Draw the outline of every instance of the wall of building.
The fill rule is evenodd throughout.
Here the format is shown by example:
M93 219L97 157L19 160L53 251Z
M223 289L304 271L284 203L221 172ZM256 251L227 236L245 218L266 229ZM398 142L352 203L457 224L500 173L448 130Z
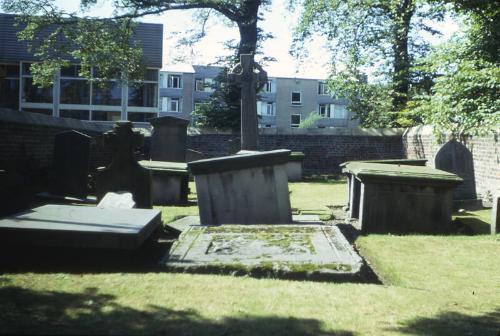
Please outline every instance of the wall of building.
M500 131L495 134L481 137L471 137L462 142L472 155L476 191L479 198L484 197L487 192L494 193L496 189L500 193L500 140L499 142ZM428 165L434 167L436 155L449 138L439 141L433 133L432 127L427 126L408 129L404 134L402 138L403 148L405 157L412 158L423 158L428 160Z

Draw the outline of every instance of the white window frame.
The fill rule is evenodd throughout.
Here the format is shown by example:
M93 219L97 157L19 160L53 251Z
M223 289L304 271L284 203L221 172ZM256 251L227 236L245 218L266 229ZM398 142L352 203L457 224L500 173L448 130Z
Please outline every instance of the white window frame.
M342 120L346 120L348 117L348 112L345 105L341 105L341 104L338 105L332 104L333 109L332 118ZM337 114L340 109L343 115L342 117L337 117Z
M318 83L318 95L329 95L329 90L326 82L321 81L319 82Z
M275 104L272 102L267 102L266 107L266 115L269 116L275 116Z
M273 93L274 91L274 80L270 79L269 79L264 86L262 91L266 93Z
M195 79L195 91L199 92L203 92L204 90L204 80L202 79ZM201 86L201 88L199 88L199 83Z
M302 104L302 92L300 91L292 91L291 94L291 105L294 106L301 106ZM298 93L299 95L299 101L294 101L293 99L293 95Z
M167 74L167 88L176 89L182 89L183 85L182 84L182 74ZM178 82L177 86L174 86L174 79L177 79L178 77Z
M301 114L291 114L290 125L291 128L298 128L302 120L301 119ZM293 117L294 116L299 116L299 122L298 124L292 123Z

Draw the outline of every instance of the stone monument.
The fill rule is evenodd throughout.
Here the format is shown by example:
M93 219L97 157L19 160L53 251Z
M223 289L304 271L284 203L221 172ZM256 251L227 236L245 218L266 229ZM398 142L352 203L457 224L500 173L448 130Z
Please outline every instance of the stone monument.
M258 150L258 124L256 106L256 92L262 88L267 82L267 74L260 65L255 62L252 54L240 54L240 63L235 66L231 71L229 75L229 80L241 86L241 150Z
M100 201L107 192L117 192L126 191L131 192L138 208L152 208L152 185L151 172L139 164L134 156L134 149L142 144L143 140L143 135L138 132L133 131L131 122L127 121L117 121L113 130L105 133L105 145L111 148L113 153L112 163L107 167L100 167L97 172L96 179L96 195Z
M76 131L72 130L63 132L57 133L54 140L53 175L53 180L50 187L50 194L80 198L86 198L88 193L88 185L89 163L91 137Z
M169 116L165 116L163 117L154 118L149 120L153 128L151 143L151 160L155 161L182 162L186 162L186 151L187 129L190 120Z
M464 181L461 185L456 188L453 195L454 200L473 200L477 199L474 172L473 157L469 149L455 140L451 140L441 147L441 148L437 153L435 159L435 167L438 169L453 173L461 177Z
M201 223L203 225L234 224L291 224L292 220L286 165L289 159L290 150L275 150L274 151L250 153L196 161L187 164L195 179Z

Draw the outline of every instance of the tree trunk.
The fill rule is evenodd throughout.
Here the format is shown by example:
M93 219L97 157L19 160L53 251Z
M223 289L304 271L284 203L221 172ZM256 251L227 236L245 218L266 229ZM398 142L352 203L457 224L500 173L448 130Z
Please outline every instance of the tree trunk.
M400 4L396 9L396 13L394 13L393 44L394 59L393 64L394 71L393 76L393 85L392 106L394 111L401 111L406 105L408 99L410 84L410 63L408 45L411 19L415 10L414 0L402 0Z
M241 19L237 22L240 35L240 42L238 50L238 58L243 54L251 54L251 64L253 64L257 43L257 38L258 32L257 28L258 14L258 10L262 0L247 0L242 3L241 8ZM258 118L256 108L256 101L251 102L254 106L244 108L249 113L242 113L241 118L241 149L248 150L258 150ZM256 86L251 83L242 83L242 90L257 90ZM251 93L247 92L248 96ZM253 95L255 97L255 91Z

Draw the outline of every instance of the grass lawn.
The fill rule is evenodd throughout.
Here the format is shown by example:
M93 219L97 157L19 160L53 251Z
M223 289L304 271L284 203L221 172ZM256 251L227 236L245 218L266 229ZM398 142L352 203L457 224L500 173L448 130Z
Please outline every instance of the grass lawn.
M497 336L500 328L500 235L452 236L411 236L372 235L358 238L356 246L384 281L384 285L346 283L342 284L213 275L197 275L154 272L86 273L5 273L0 275L0 333L49 334L154 334L171 335L488 335ZM345 183L295 183L290 186L293 207L309 211L325 211L326 206L342 204L346 196ZM181 215L198 214L195 206L164 208L163 219L170 220ZM484 214L469 213L465 216L488 218Z

